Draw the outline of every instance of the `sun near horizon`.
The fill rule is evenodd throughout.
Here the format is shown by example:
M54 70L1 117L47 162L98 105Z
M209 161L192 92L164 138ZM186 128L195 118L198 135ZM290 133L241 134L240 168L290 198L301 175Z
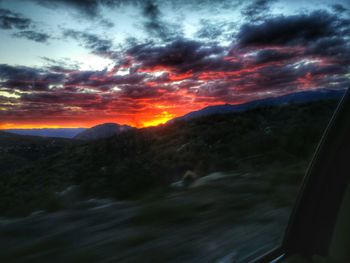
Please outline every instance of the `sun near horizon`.
M320 6L316 0L305 1L296 5L288 1L212 1L200 4L198 11L190 1L91 1L86 5L78 1L31 1L1 0L0 12L0 129L65 128L86 128L108 122L128 125L139 128L159 125L171 119L208 106L223 104L237 104L264 98L317 89L342 89L349 85L349 43L346 32L349 32L349 2L344 0L333 1L327 0ZM177 16L177 12L181 13L182 19ZM116 14L120 14L116 22Z
M90 122L86 120L87 122L82 121L74 123L70 122L66 123L62 122L52 123L35 123L31 122L25 123L6 123L0 124L0 130L17 129L49 129L72 128L89 128L100 124L112 122L110 123L116 123L122 125L128 125L137 128L144 128L153 126L157 126L163 124L172 119L181 115L174 114L168 111L161 111L161 113L155 114L153 118L137 119L133 118L129 121L119 121L115 119L107 119L94 121Z

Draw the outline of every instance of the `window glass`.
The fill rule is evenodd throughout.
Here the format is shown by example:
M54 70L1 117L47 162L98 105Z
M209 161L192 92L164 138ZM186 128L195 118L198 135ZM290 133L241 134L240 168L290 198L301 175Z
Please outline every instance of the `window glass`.
M338 103L349 84L350 49L348 36L350 29L348 1L271 1L127 0L92 1L0 0L0 247L0 262L214 262L219 263L244 262L268 252L280 244L303 177L320 139Z
M349 185L346 191L338 213L336 222L330 245L329 252L329 256L333 259L343 262L349 261L350 257L349 250L350 242L349 238L350 224L347 222L350 222L348 209L350 200L350 190Z

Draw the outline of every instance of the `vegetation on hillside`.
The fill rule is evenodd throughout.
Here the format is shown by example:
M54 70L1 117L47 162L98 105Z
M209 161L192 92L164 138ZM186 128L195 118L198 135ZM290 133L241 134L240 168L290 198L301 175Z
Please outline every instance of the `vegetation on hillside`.
M0 174L0 212L4 215L26 214L36 209L58 209L59 205L55 198L55 191L61 191L70 185L80 185L84 195L98 197L109 197L119 199L138 199L155 192L164 192L171 183L180 179L186 171L190 170L201 176L217 171L230 172L240 172L269 171L272 176L276 170L281 171L284 167L296 165L305 168L337 104L335 100L331 100L302 104L261 108L239 113L224 114L184 121L180 121L161 126L129 131L111 138L77 145L71 145L48 157L39 159L23 168ZM294 183L300 180L302 173L296 173L288 178L275 178L272 180L286 180ZM285 176L279 173L279 177Z
M23 167L28 164L39 159L49 156L60 151L67 146L77 144L80 142L72 140L61 138L51 138L47 137L31 136L19 135L11 133L5 132L0 131L0 174L9 171L13 171Z

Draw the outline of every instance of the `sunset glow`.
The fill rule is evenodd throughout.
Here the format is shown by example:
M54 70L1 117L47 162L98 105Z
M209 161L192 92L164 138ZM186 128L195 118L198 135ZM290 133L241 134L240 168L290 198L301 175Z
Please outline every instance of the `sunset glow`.
M326 1L321 7L313 2L300 4L297 8L288 1L220 1L209 4L188 3L169 0L163 1L143 1L138 4L131 1L90 2L82 5L74 1L14 1L2 0L0 4L0 112L0 129L27 128L90 127L107 121L139 127L153 126L165 123L171 119L210 105L235 104L312 89L343 89L349 86L350 45L348 36L350 31L349 4L345 1ZM182 18L175 16L170 6L175 7Z

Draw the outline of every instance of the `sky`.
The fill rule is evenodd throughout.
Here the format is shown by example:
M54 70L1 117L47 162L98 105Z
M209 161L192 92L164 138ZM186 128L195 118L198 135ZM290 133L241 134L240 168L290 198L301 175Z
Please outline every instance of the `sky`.
M307 90L324 89L343 89L350 86L350 3L345 0L334 1L266 0L244 1L179 0L0 0L0 129L19 128L90 127L107 121L139 127L158 125L173 118L210 105L235 104Z

